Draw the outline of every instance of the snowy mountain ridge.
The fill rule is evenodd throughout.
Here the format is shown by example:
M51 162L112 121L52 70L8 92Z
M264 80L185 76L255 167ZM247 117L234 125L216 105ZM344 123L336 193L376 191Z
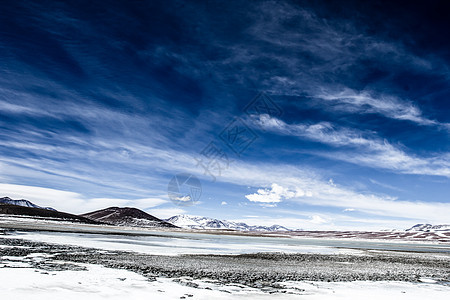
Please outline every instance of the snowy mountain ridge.
M406 230L405 231L417 232L416 231L430 232L445 231L450 231L450 225L448 224L435 225L429 224L417 224Z
M176 215L164 220L167 222L182 228L199 229L225 229L241 231L266 231L270 232L281 231L290 231L290 229L279 225L265 226L253 226L240 222L236 222L224 220L220 220L206 217L199 217L184 215Z
M42 207L34 204L28 200L22 199L18 200L14 200L8 197L4 197L0 198L0 204L9 204L21 206L26 207L37 208L41 209L45 209L49 210L56 211L56 210L50 207Z

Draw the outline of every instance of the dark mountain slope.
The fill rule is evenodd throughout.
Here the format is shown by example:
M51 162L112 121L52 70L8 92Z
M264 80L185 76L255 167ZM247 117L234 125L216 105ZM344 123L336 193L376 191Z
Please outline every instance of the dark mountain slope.
M113 225L121 226L144 227L163 227L176 228L178 227L167 222L157 218L143 211L136 208L126 207L124 208L114 207L104 209L80 215L82 216L96 221L102 222Z
M18 205L0 203L0 214L19 215L38 217L53 219L59 219L67 221L84 223L93 224L102 224L100 222L93 220L80 216L62 212L40 208L30 207L26 207Z

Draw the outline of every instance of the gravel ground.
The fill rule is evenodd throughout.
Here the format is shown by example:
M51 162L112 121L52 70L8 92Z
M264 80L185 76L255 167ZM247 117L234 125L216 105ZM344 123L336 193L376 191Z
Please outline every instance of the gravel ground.
M64 270L73 270L80 267L73 263L83 263L98 264L107 267L130 270L146 276L150 280L160 276L172 278L182 278L181 283L194 287L197 285L190 279L207 279L224 284L234 283L257 288L278 288L279 282L288 281L352 281L363 280L382 281L386 280L399 281L418 282L423 278L431 278L442 284L450 284L450 257L444 254L440 255L431 254L378 251L367 251L362 255L342 254L336 255L264 253L238 255L234 256L226 255L194 255L166 256L148 255L130 252L116 251L104 251L96 249L43 243L10 238L0 238L0 266L13 257L22 257L35 253L46 253L40 260L27 259L34 268L51 271Z

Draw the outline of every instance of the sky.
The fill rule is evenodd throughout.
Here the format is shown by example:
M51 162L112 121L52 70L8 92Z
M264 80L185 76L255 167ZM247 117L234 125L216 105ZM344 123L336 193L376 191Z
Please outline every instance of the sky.
M280 224L294 229L317 230L370 230L408 228L417 223L450 224L450 71L449 8L445 1L253 1L4 1L0 5L0 195L16 199L25 198L39 205L73 213L83 213L112 206L134 206L161 218L184 214L247 222L252 225Z

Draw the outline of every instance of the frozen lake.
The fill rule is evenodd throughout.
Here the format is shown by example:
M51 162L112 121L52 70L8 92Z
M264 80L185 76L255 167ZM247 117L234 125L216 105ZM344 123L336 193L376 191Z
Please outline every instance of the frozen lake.
M334 254L345 253L357 253L361 250L385 250L406 251L450 254L450 245L412 242L403 242L397 241L393 242L376 240L363 240L315 238L295 238L247 236L182 232L154 231L136 232L136 235L129 231L125 234L84 233L41 231L24 231L16 230L11 235L1 236L5 238L20 238L28 240L95 248L109 250L115 250L132 251L149 254L162 255L193 254L235 254L265 252L308 253Z
M383 250L431 253L450 254L450 244L445 243L391 240L375 240L344 238L325 238L291 237L257 236L205 233L182 231L159 230L136 228L90 225L29 218L2 216L0 220L0 227L11 230L9 235L0 235L0 238L20 238L28 240L95 248L109 250L133 251L147 254L162 255L193 254L235 254L265 252L306 253L336 254L343 253L359 253L363 250Z

